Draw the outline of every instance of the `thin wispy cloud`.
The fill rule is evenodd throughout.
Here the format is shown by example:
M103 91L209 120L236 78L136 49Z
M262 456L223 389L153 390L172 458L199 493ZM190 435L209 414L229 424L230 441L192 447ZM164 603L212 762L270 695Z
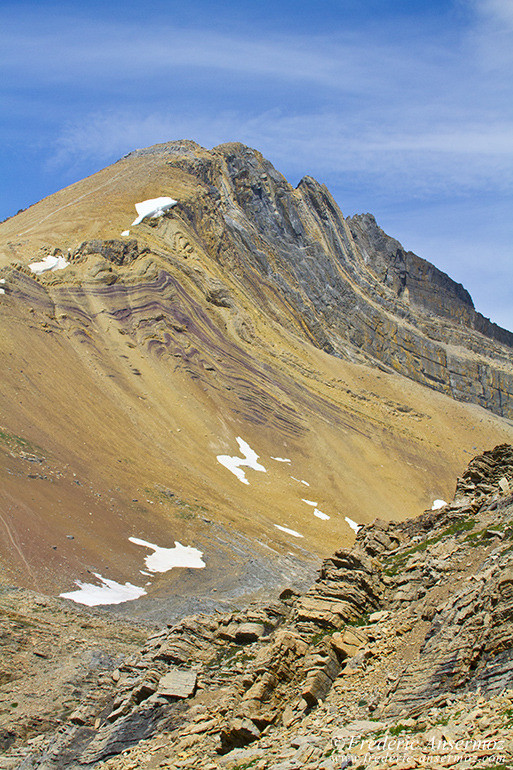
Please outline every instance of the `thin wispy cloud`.
M157 2L158 12L146 12L129 0L126 13L114 15L94 0L73 13L65 2L50 12L25 0L19 2L32 8L29 15L10 5L0 28L0 95L3 106L3 150L9 164L20 146L38 162L42 177L55 180L54 189L97 170L135 148L187 137L209 148L225 141L241 141L259 149L294 183L307 172L329 185L345 211L357 206L387 216L395 210L396 236L401 238L401 222L409 234L408 218L415 207L415 228L422 231L422 207L439 205L448 212L456 201L467 201L468 219L458 210L460 229L473 217L482 198L500 203L513 186L513 95L513 4L508 0L438 0L432 4L412 3L404 14L392 4L372 4L372 13L344 1L326 4L334 24L301 22L302 17L319 21L325 13L299 0L293 21L277 5L268 9L269 21L250 23L243 7L228 0L222 21L209 17L207 0L193 0L184 8L174 1ZM505 230L501 220L495 242ZM507 239L501 236L501 256Z
M513 181L513 170L506 162L513 153L513 124L491 125L484 123L462 127L458 121L432 132L418 132L408 126L403 113L394 125L366 128L364 114L359 121L341 121L340 116L334 113L286 115L276 109L249 118L238 113L229 112L210 117L206 115L160 114L141 115L124 111L98 114L66 126L60 135L52 162L67 165L87 156L105 161L118 157L135 148L166 141L171 137L185 138L192 137L209 147L225 141L241 141L259 149L273 158L278 165L293 169L295 174L309 173L312 168L327 181L336 175L351 172L374 179L375 184L384 189L400 183L407 194L425 195L457 189L462 191L483 186L506 189Z

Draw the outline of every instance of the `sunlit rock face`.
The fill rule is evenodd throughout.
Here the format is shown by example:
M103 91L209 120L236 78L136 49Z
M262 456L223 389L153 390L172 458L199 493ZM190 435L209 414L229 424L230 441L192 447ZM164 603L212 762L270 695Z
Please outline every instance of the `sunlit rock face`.
M477 314L466 289L383 233L369 213L345 219L326 187L306 176L295 189L260 153L237 143L206 150L191 142L173 142L133 152L108 168L49 197L0 225L0 335L3 367L0 394L0 495L4 497L5 537L0 546L7 568L0 580L64 594L100 575L118 586L135 585L146 593L127 602L133 609L171 595L180 611L194 598L196 608L212 608L212 588L228 598L303 578L317 558L353 540L356 530L376 518L401 520L453 494L453 480L476 452L513 439L512 414L512 335ZM204 554L205 569L179 568L147 575L143 553L133 538L170 550L177 542ZM63 266L36 274L29 267L35 264Z

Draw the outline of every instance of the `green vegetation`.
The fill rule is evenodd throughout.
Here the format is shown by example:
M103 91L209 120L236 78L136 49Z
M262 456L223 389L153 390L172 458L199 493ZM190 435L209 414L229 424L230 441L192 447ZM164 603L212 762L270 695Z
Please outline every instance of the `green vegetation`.
M369 614L371 613L365 613L365 614L359 617L354 620L347 621L346 625L356 627L364 626L368 625L369 619Z
M392 554L385 559L385 562L392 562L391 566L385 569L384 573L389 576L395 576L403 569L409 557L416 553L426 551L430 546L435 544L448 537L454 536L473 529L476 523L475 518L470 518L463 521L456 522L437 535L427 539L413 546L398 554Z
M513 727L513 708L509 708L511 709L505 709L504 714L506 721L505 727Z
M4 444L8 448L12 450L23 451L32 454L41 453L43 450L38 446L19 436L8 432L2 427L0 427L0 443Z
M421 729L417 724L410 726L399 723L389 728L389 734L393 736L397 736L403 733L409 734L419 732Z
M313 635L309 640L311 645L315 646L325 639L327 636L331 636L334 632L333 629L325 629Z
M259 760L256 758L252 759L247 762L239 764L232 766L231 770L247 770L252 767L254 767Z

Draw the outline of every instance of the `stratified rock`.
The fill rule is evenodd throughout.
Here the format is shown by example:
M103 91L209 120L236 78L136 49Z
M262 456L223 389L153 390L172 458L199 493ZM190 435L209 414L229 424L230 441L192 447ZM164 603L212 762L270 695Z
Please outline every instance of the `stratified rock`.
M158 695L176 698L188 698L194 693L197 681L197 674L193 671L187 671L174 668L159 680L157 691Z
M221 746L220 753L226 753L236 747L243 747L256 740L260 737L260 731L256 725L248 718L236 718L230 722L228 726L220 733Z
M256 623L244 623L238 627L235 633L235 641L239 644L246 644L254 642L263 636L265 632L265 628L262 624Z

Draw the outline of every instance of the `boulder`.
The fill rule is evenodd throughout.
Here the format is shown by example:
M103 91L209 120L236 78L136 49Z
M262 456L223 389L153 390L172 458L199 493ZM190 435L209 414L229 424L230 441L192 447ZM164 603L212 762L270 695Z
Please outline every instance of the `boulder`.
M235 718L229 722L227 726L221 731L220 736L221 745L219 753L228 753L232 748L243 747L256 740L260 737L260 730L249 718Z
M249 622L251 623L243 623L240 625L235 633L235 642L238 644L248 644L257 641L265 634L265 628L263 624Z
M162 696L182 699L190 697L195 692L197 681L197 675L195 671L174 668L161 678L158 684L157 694Z

